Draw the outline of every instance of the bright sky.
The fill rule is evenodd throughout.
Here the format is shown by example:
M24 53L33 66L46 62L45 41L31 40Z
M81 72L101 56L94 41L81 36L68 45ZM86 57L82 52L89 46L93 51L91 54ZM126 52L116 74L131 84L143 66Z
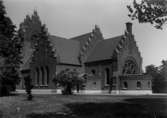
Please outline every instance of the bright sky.
M126 6L132 2L132 0L4 0L5 7L8 15L17 26L21 23L27 14L32 14L34 9L37 10L40 17L43 23L45 23L48 29L50 34L68 38L76 36L85 33L89 32L93 29L95 24L99 26L103 34L104 38L108 38L123 34L125 29L125 23L131 20L127 17L128 11ZM167 26L162 30L158 30L149 24L138 24L137 21L133 22L133 33L138 46L140 51L143 58L143 69L146 65L153 64L157 66L161 64L161 59L167 59Z

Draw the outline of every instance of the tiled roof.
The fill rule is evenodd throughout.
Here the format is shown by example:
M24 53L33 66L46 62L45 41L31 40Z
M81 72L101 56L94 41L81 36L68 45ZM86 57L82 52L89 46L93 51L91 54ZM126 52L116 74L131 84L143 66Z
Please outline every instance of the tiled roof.
M79 59L78 58L80 50L80 42L86 40L90 37L91 33L89 33L73 38L71 40L56 36L51 36L49 37L50 45L51 43L53 50L56 52L54 53L60 63L67 64L80 65ZM98 42L95 47L90 53L87 58L86 63L91 62L104 60L109 59L111 59L113 52L121 39L122 39L122 36L117 36L119 37L116 37L104 40ZM29 64L31 61L32 56L33 54L33 50L31 47L31 46L30 42L26 42L26 44L23 50L23 64L21 65L21 69L27 69L29 68ZM77 41L78 40L80 41Z
M89 38L91 36L91 32L89 33L88 33L78 36L71 38L70 39L72 40L79 41L81 45L81 46L85 44L85 43Z
M91 62L100 61L104 60L111 59L114 51L116 48L116 47L121 39L122 39L122 35L120 36L119 36L112 38L100 41L99 41L93 50L88 57L86 63Z
M80 35L69 39L80 41L81 40L86 40L88 37L89 39L89 37L91 34L91 32L87 33L86 33L82 35Z
M58 59L60 62L61 63L69 64L80 65L78 58L79 55L80 45L78 41L71 40L55 36L50 36L49 40L52 45L53 50L55 50L55 56L59 58Z
M51 43L53 50L55 51L55 55L61 64L62 63L67 64L80 65L78 58L80 47L80 45L78 41L70 40L56 36L51 36L49 37L50 45ZM33 55L33 50L31 46L31 43L28 41L26 41L24 46L22 55L23 57L22 61L23 63L21 65L21 70L24 70L29 69L31 60Z

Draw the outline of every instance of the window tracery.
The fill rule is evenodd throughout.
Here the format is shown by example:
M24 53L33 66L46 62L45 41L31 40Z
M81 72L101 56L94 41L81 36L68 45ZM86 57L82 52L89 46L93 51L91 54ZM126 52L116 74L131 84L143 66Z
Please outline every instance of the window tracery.
M135 62L131 60L127 60L124 65L122 72L122 74L136 74L137 72L137 66Z

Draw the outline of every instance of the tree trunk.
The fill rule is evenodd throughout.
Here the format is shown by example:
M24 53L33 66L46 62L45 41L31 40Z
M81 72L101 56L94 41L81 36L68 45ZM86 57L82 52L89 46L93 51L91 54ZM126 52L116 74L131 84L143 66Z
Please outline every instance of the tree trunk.
M71 83L68 83L65 89L64 94L69 95L73 94L72 93L72 87Z
M77 93L79 93L80 86L78 82L76 88L77 86Z

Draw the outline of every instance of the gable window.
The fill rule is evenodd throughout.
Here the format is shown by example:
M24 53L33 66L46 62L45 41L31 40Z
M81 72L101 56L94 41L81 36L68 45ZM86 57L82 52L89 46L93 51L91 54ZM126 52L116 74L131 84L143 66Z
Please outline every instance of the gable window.
M149 80L148 84L148 88L151 88L151 82Z
M137 72L137 65L134 61L130 60L127 60L124 65L123 67L122 74L136 74Z
M141 82L139 81L137 81L137 89L141 89Z
M109 75L109 68L106 68L105 71L105 85L109 85L110 84Z

